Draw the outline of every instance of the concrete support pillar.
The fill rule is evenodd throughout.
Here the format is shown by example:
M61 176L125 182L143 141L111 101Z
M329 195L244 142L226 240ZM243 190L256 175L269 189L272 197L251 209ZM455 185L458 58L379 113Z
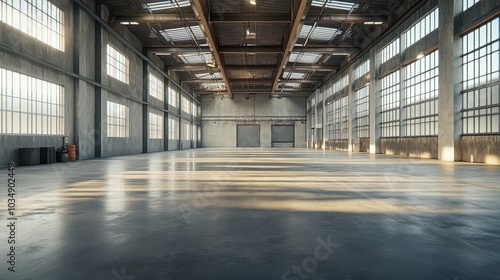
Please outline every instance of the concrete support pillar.
M441 0L439 3L439 27L438 31L439 37L439 97L438 105L439 109L438 134L438 158L445 161L451 161L460 160L460 149L459 145L461 130L461 121L460 110L461 106L459 85L460 79L459 74L460 64L460 48L454 39L454 16L456 13L456 1Z
M182 135L183 127L182 129L183 124L182 119L182 94L180 89L179 87L178 100L179 98L178 102L179 106L178 111L179 116L178 120L179 126L179 140L178 138L179 144L179 150L181 150L183 149L182 144Z
M348 70L348 81L349 79L348 86L348 151L350 152L354 152L354 129L353 131L354 123L354 92L352 88L353 79L352 76L353 72L353 68L351 64Z
M322 149L324 150L326 146L326 113L325 96L324 91L320 89L319 92L320 95L322 100L321 102L322 110L322 133Z
M80 7L75 3L73 4L74 14L74 25L73 42L74 40L73 49L73 71L76 75L80 75L80 48L81 26ZM80 101L80 79L74 78L74 102L73 119L74 139L73 143L77 144L77 147L81 147L81 133L80 128L79 121L86 116L81 115L81 110L78 110ZM79 150L77 148L77 159L80 158L79 154Z
M102 145L103 139L103 115L104 109L103 102L102 91L101 87L95 85L95 115L94 119L95 123L95 131L94 135L95 139L95 157L99 158L103 156L103 149ZM102 62L102 51L103 47L102 42L102 27L97 21L95 24L95 81L100 85L102 81L102 69L104 68ZM100 17L102 13L101 12L102 6L98 4L96 7L96 14Z
M369 132L370 140L370 146L369 150L370 154L377 154L381 153L381 138L380 117L380 98L378 98L379 86L378 81L376 77L376 69L378 64L376 58L376 51L373 47L370 51L370 61L369 84L369 120L370 128Z
M169 133L169 123L168 118L169 120L168 109L168 95L169 81L165 76L164 79L164 106L165 110L163 116L164 116L163 121L164 119L164 138L163 136L164 141L164 145L163 149L164 151L168 151Z
M148 153L149 131L149 124L148 120L149 116L148 111L149 113L149 109L147 104L143 104L142 107L143 107L142 112L143 110L143 128L142 133L143 149L143 153ZM147 103L148 102L149 94L149 89L148 82L149 84L148 67L148 63L144 59L143 64L143 101Z

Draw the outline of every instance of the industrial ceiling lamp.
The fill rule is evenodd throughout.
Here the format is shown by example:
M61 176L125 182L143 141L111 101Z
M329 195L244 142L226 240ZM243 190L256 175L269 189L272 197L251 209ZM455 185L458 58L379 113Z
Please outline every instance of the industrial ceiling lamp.
M256 5L256 0L250 0L250 4L252 5Z
M249 23L246 29L245 36L246 39L255 39L256 37L256 32L252 32L250 25Z

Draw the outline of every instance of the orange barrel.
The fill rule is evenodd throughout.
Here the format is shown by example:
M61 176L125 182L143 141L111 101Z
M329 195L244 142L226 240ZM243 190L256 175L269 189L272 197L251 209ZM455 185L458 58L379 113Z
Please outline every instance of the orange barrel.
M76 149L76 145L67 145L68 155L68 161L76 161L77 159Z

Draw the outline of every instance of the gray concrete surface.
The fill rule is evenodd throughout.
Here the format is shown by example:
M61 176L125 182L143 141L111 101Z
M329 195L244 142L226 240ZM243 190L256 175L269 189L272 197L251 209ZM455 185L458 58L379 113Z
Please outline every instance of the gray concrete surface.
M1 279L86 279L136 279L379 279L494 280L500 275L500 188L500 168L492 166L390 156L301 149L199 149L90 160L73 163L18 168L16 172L17 185L16 274L6 271L7 228L0 229ZM0 194L0 205L7 207L6 191ZM0 172L0 182L7 182L6 172ZM6 211L0 211L0 219L6 222Z

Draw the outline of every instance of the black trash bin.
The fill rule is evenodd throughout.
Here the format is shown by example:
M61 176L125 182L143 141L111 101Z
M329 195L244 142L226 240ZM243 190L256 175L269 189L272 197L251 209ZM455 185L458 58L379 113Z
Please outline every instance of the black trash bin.
M39 165L40 163L40 148L19 148L18 151L18 165L20 166L24 166Z
M56 160L56 151L55 147L43 147L41 148L40 149L40 163L43 164L50 164L55 162Z

